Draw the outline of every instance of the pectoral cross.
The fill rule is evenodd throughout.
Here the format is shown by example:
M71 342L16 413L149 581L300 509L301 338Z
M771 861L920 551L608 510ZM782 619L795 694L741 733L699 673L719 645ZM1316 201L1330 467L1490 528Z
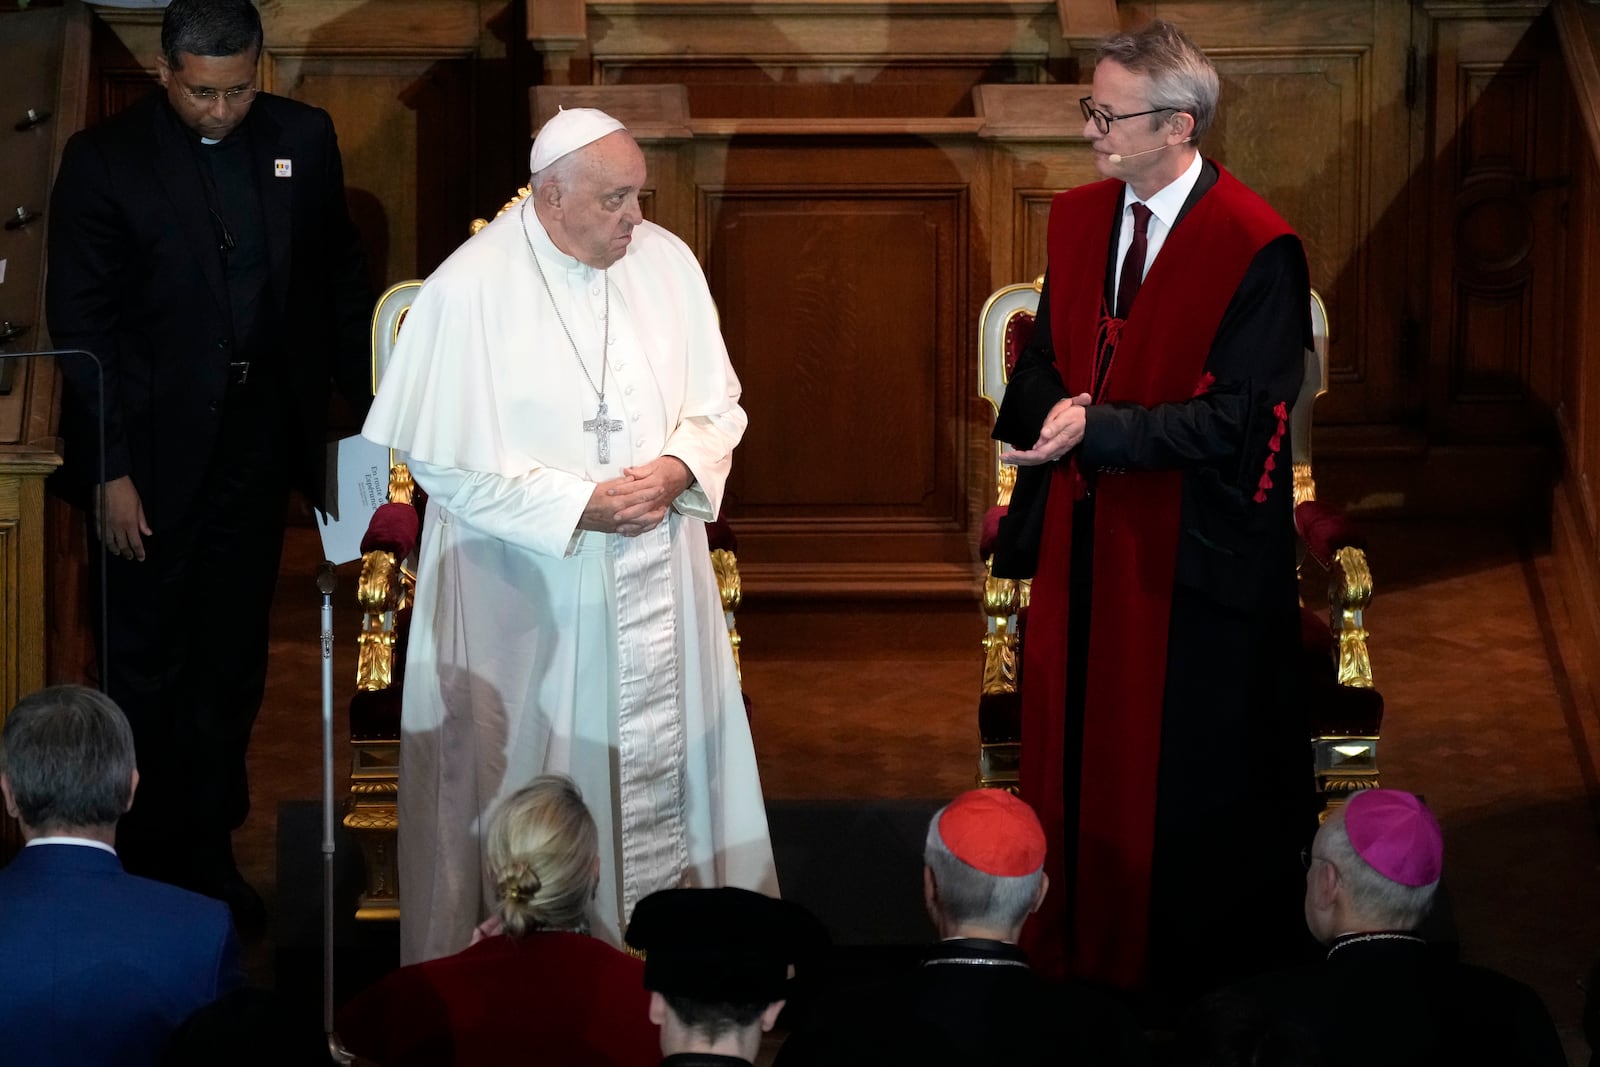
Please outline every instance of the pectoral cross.
M597 436L598 452L598 460L602 465L610 462L609 438L611 433L621 431L624 425L621 420L607 419L607 405L601 398L595 418L582 422L582 429L586 432L592 432Z

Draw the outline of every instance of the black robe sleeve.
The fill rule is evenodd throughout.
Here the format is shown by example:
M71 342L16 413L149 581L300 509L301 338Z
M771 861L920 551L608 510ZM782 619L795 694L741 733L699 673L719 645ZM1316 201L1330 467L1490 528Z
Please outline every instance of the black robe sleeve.
M49 275L46 291L46 312L52 340L58 348L87 350L98 359L101 371L85 356L67 356L57 360L66 388L62 433L71 469L84 477L80 490L98 480L97 464L89 460L99 449L96 422L101 413L101 373L104 387L105 479L114 480L132 472L121 395L121 351L117 333L119 306L115 295L125 275L135 267L126 252L131 240L110 194L114 180L108 160L82 131L69 140L53 187L51 219L47 235Z
M1249 498L1255 493L1271 439L1278 430L1277 404L1292 405L1304 375L1305 350L1310 346L1308 270L1299 238L1287 234L1268 244L1256 255L1224 314L1206 362L1206 371L1216 379L1206 391L1191 399L1147 407L1127 402L1089 406L1079 460L1088 471L1206 468L1215 487ZM1283 447L1283 477L1289 477L1287 447Z
M991 437L1021 448L1029 448L1036 441L1048 412L1069 394L1056 367L1052 342L1049 309L1050 278L1046 271L1032 333L1013 367ZM1048 482L1055 463L1039 465L1019 467L1008 512L1001 520L991 563L991 574L1004 578L1030 578L1036 569L1048 491Z
M1055 365L1049 309L1050 279L1046 272L1032 331L1027 344L1019 355L1010 375L992 433L992 438L1025 449L1032 447L1050 410L1058 403L1070 396Z

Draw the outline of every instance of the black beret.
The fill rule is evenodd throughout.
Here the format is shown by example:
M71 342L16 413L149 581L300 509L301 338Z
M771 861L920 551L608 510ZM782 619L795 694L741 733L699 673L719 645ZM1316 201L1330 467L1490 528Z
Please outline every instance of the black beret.
M785 998L790 965L801 968L825 948L829 938L820 923L802 906L743 889L725 887L663 890L649 895L637 904L625 936L627 944L645 953L644 985L649 989L698 1001L747 1004L766 1003Z

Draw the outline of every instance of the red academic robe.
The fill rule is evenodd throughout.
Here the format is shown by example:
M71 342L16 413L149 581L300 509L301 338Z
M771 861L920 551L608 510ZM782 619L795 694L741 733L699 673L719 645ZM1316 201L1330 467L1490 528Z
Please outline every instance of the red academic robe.
M1023 660L1023 794L1039 812L1053 846L1046 866L1056 887L1029 931L1030 953L1042 968L1133 988L1146 978L1161 778L1165 715L1171 712L1168 660L1191 649L1167 647L1175 603L1207 602L1187 586L1207 587L1247 616L1257 595L1276 604L1263 617L1293 619L1277 600L1292 606L1293 564L1289 502L1287 407L1298 385L1303 332L1291 329L1289 345L1264 337L1261 357L1215 359L1218 336L1246 321L1235 301L1262 252L1287 237L1299 266L1288 284L1274 288L1306 307L1303 255L1286 224L1258 197L1220 168L1213 185L1192 201L1151 266L1126 321L1111 318L1107 309L1109 257L1125 186L1114 180L1061 193L1051 207L1047 324L1055 385L1065 397L1088 391L1096 396L1084 444L1049 472L1042 522ZM1235 567L1195 559L1192 534L1222 527L1259 532L1270 547ZM1009 392L995 436L1030 445L1026 399ZM1090 619L1079 679L1068 678L1069 619ZM1091 492L1089 528L1073 521ZM1013 498L1013 515L1035 505ZM1031 404L1035 414L1054 400L1048 396ZM1093 546L1073 545L1075 527ZM1180 569L1202 576L1179 582ZM1178 641L1206 641L1192 631Z
M649 993L643 987L643 963L588 935L543 931L519 939L503 935L487 939L456 954L399 969L353 999L338 1014L337 1031L349 1050L388 1067L447 1067L452 1064L545 1063L587 1067L653 1067L660 1059L659 1030L648 1018Z

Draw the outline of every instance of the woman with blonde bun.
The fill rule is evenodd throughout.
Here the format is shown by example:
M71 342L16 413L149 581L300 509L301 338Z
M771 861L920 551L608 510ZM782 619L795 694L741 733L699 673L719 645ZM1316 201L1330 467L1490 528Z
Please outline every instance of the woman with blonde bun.
M596 826L574 782L563 776L546 774L509 797L490 820L485 851L497 899L494 911L463 952L397 970L352 1000L339 1014L337 1031L346 1047L364 1060L388 1067L508 1062L522 1059L580 1067L650 1067L660 1060L659 1029L649 1021L642 962L589 935L588 913L598 882L600 866Z

